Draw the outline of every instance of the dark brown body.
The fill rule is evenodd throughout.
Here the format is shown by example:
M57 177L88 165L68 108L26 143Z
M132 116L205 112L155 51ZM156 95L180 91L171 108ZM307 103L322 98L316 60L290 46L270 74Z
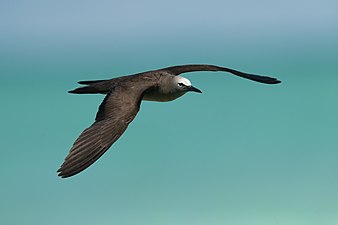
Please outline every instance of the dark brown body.
M106 96L100 106L93 124L82 132L75 142L70 150L68 155L58 171L60 177L70 177L82 171L88 167L104 154L110 147L124 132L139 110L140 106L142 100L157 101L164 102L173 100L183 95L189 91L202 92L191 85L190 81L177 75L185 72L204 71L225 71L244 78L267 84L276 84L281 82L276 79L269 77L250 74L245 73L227 68L210 65L182 65L155 70L132 75L119 77L107 80L85 81L80 81L79 84L86 85L68 92L78 94L105 94Z

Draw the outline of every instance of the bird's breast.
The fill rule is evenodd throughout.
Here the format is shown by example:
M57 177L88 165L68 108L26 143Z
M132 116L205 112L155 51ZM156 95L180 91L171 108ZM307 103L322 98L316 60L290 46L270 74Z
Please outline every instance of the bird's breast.
M174 93L163 93L159 92L156 90L149 90L151 91L146 91L145 96L144 94L143 100L151 101L164 102L172 101L180 97L185 94L184 92Z

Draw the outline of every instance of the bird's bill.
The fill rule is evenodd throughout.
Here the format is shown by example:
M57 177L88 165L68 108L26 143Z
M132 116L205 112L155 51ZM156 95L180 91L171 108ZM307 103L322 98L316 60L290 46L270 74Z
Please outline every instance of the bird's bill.
M189 86L187 90L190 91L201 93L203 92L197 88L196 88L192 86L190 86L190 88Z

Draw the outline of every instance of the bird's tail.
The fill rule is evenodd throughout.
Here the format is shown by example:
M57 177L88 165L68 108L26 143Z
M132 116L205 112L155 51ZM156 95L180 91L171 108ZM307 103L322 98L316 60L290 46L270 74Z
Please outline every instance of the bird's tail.
M78 94L107 94L111 89L111 80L93 80L89 81L80 81L77 83L87 86L80 87L70 91L68 91L69 93Z

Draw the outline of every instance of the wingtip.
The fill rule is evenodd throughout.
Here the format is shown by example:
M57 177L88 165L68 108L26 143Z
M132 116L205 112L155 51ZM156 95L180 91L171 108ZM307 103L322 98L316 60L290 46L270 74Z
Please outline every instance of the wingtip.
M58 176L63 179L70 177L68 176L59 174Z
M256 79L253 79L255 81L268 84L278 84L282 82L276 78L272 77L264 76L254 75L250 75L253 76L251 77ZM250 77L249 79L251 79Z
M270 83L273 84L278 84L282 82L276 78L275 77L273 82Z
M62 167L62 166L55 172L59 173L57 175L61 178L65 178L69 177L69 174L66 174L63 168Z
M61 170L60 169L56 172L59 173L57 175L61 178L67 178L71 176L72 175L68 175L66 174Z
M59 176L61 178L63 178L62 169L61 166L56 172L58 177Z

